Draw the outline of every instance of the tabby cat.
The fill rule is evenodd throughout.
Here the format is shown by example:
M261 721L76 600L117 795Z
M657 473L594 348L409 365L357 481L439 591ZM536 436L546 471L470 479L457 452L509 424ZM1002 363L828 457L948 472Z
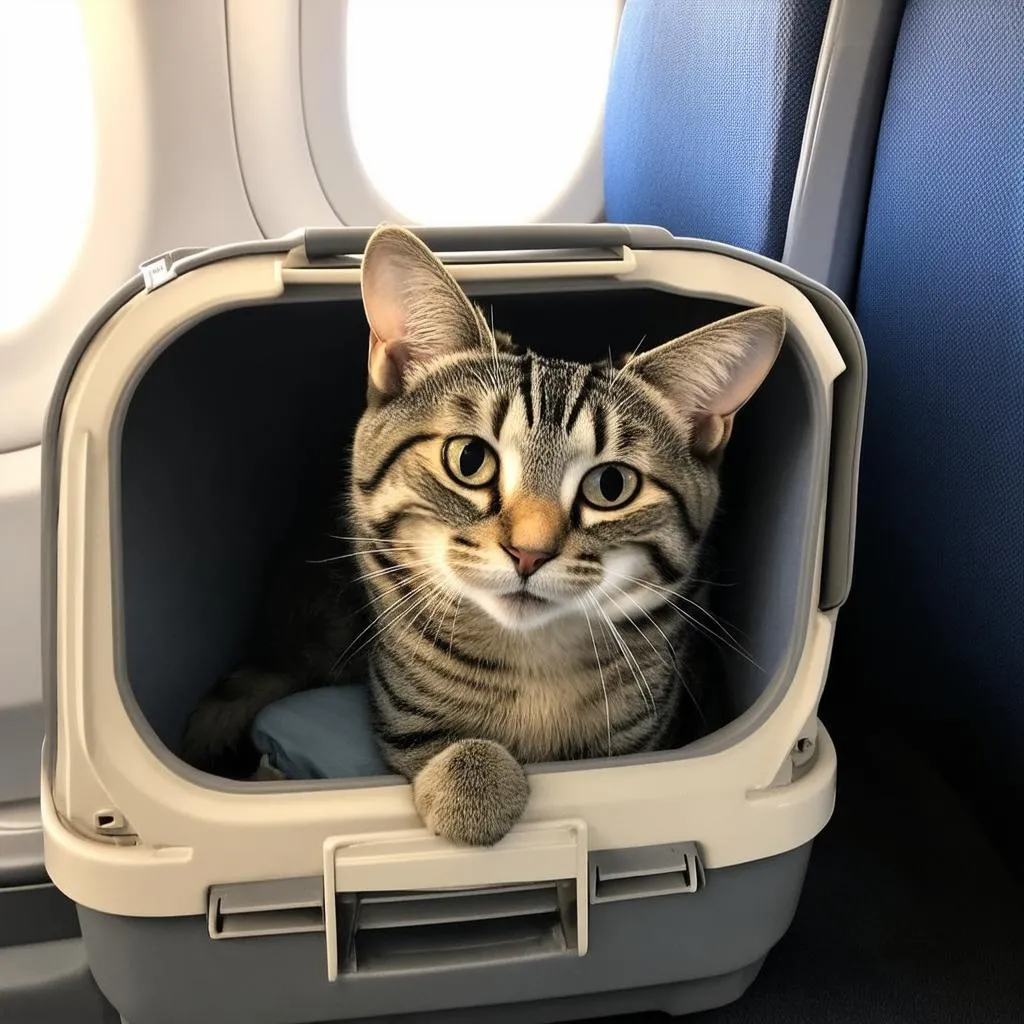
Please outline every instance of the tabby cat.
M756 307L614 364L577 364L520 350L492 330L437 258L410 231L382 225L366 245L361 292L370 329L368 402L355 434L345 523L351 555L298 559L287 572L270 607L262 651L252 664L218 683L190 718L183 753L196 766L229 774L238 767L253 718L264 706L298 689L344 681L354 672L370 682L379 745L389 766L412 781L415 806L427 827L457 843L489 845L503 837L522 815L529 793L524 763L651 751L672 746L697 684L689 659L694 629L684 603L719 496L718 468L734 415L766 377L782 344L786 322L779 308ZM352 581L365 590L363 601L352 597Z

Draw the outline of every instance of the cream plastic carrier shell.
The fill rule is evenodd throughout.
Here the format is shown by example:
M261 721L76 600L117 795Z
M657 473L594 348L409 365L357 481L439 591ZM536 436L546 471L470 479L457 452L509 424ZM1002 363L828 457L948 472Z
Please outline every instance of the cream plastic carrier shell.
M370 231L314 228L273 241L168 253L146 264L88 324L65 366L48 413L43 466L44 671L48 717L42 772L46 865L56 885L80 906L91 963L102 988L130 988L142 1023L156 999L156 974L129 982L113 963L118 942L146 942L132 927L180 918L201 921L205 941L229 939L317 942L320 975L330 987L351 974L382 977L399 967L462 972L480 964L463 951L407 950L402 928L545 916L539 930L486 961L487 970L549 956L595 963L557 995L580 997L612 986L595 957L601 914L643 912L664 900L705 898L709 879L760 864L786 863L788 900L766 911L777 939L795 906L810 843L828 821L834 801L837 756L817 717L838 609L849 591L865 374L863 344L850 314L835 295L787 267L727 245L675 238L659 228L593 225L479 229L416 229L472 296L551 296L648 290L732 305L776 304L786 311L791 372L805 391L802 536L789 542L795 571L790 622L771 679L731 724L678 752L530 768L532 794L524 821L493 850L458 850L421 829L407 787L394 779L245 784L202 776L175 758L144 716L126 677L120 538L120 433L134 390L165 349L199 324L229 309L306 301L358 301L359 255ZM396 988L345 1008L344 1017L406 1012ZM749 965L723 963L712 974L749 983ZM695 984L699 977L639 977L632 985ZM440 909L445 894L463 899L464 915ZM328 1002L295 1013L340 1012ZM363 371L363 338L351 358ZM460 1005L438 996L437 1012Z

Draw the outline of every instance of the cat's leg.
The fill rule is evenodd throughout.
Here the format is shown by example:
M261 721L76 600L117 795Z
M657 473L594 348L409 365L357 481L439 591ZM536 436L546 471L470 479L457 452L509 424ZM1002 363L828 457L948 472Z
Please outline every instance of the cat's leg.
M188 720L183 740L181 755L186 762L201 770L227 778L250 779L259 766L259 754L251 738L250 729L258 713L266 707L300 689L296 681L287 675L242 668L219 680L203 698Z
M501 839L518 821L525 809L529 793L528 781L523 768L502 745L489 740L469 739L454 742L429 759L413 778L413 790L415 806L424 823L437 834L459 844L489 846Z

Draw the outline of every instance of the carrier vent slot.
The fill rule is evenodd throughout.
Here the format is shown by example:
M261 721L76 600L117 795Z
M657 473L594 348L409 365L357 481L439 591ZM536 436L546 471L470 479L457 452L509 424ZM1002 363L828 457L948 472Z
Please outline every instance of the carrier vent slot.
M319 932L324 931L323 898L323 880L319 876L246 883L211 886L208 905L208 927L211 938L221 939Z
M338 894L339 952L344 973L372 973L515 960L530 957L575 953L577 946L576 880L446 891Z
M702 887L704 879L703 868L696 845L692 843L676 843L632 849L599 851L591 854L591 884L590 897L593 904L670 895L695 893Z

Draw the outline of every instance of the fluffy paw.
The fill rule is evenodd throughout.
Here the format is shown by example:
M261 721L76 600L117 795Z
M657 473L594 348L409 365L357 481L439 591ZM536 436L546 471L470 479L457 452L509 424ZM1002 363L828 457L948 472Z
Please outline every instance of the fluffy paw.
M486 740L461 740L449 746L431 759L416 777L413 784L415 806L424 823L437 834L459 844L489 846L499 841L517 823L525 808L529 793L527 778L521 765L499 744Z

